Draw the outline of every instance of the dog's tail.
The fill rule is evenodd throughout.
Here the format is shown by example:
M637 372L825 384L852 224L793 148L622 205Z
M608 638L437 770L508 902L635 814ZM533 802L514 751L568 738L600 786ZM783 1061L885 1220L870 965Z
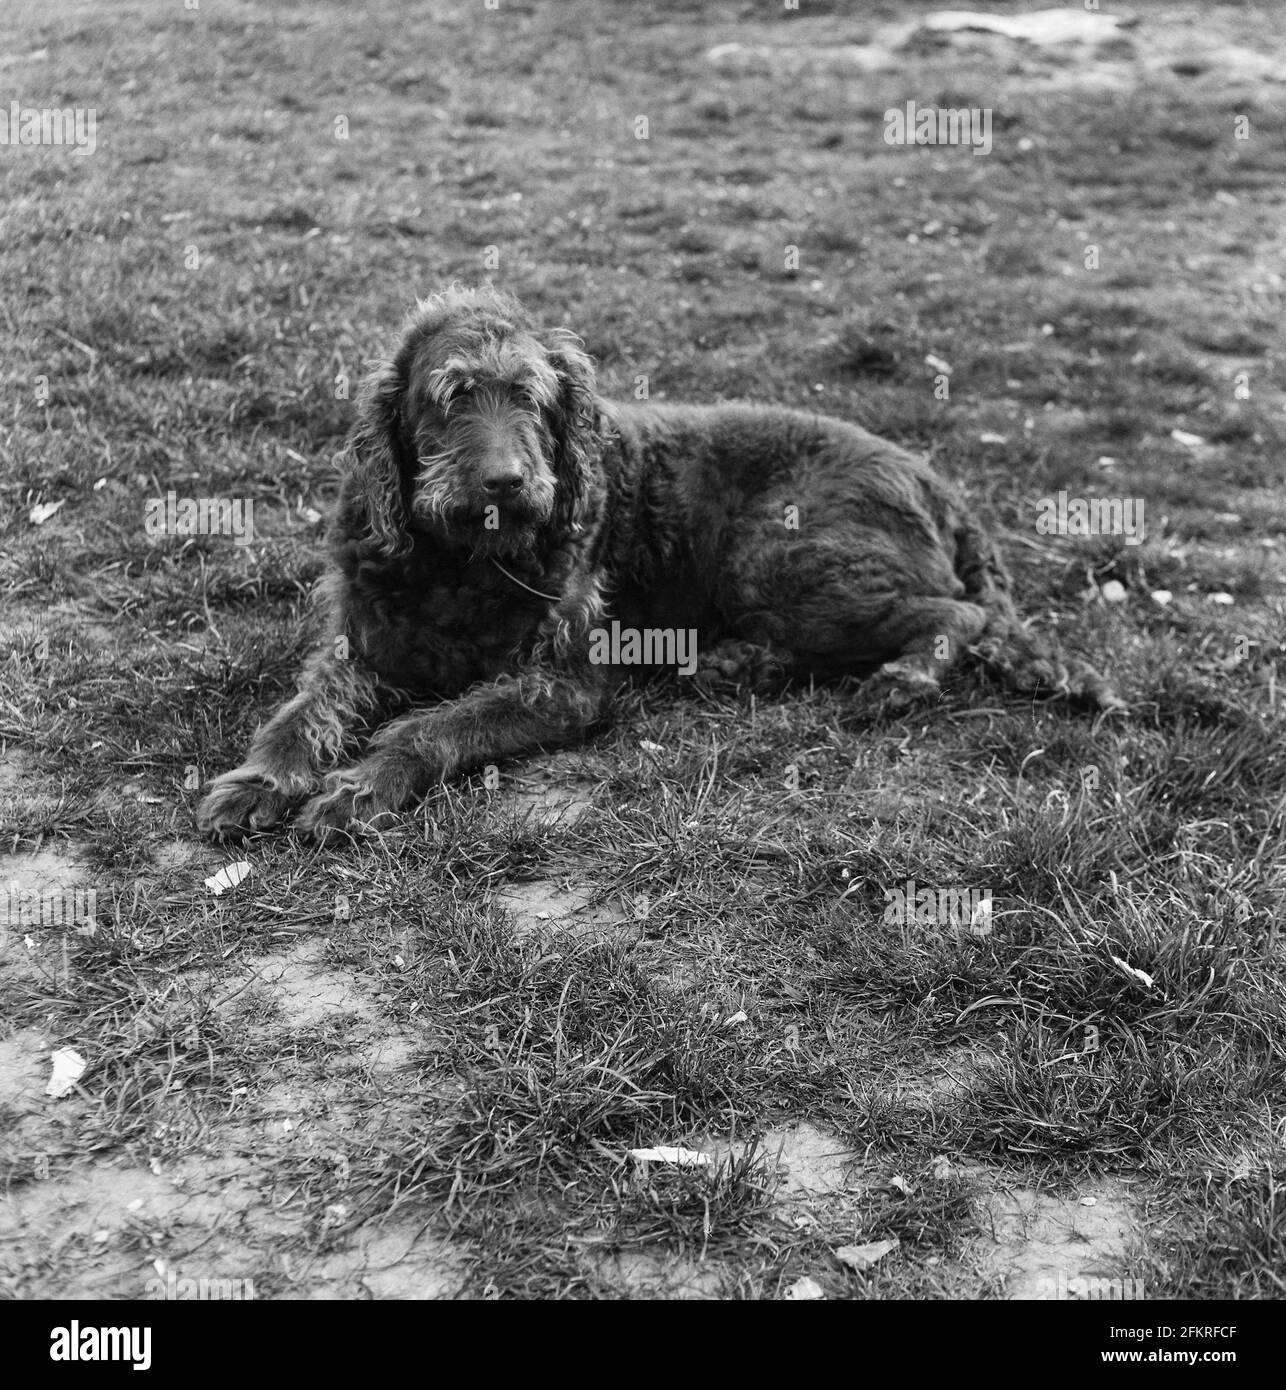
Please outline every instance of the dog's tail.
M1013 600L1011 579L991 538L972 519L964 518L956 532L956 572L966 591L964 598L981 606L988 615L987 625L969 651L1002 678L1014 691L1061 696L1104 710L1125 709L1125 704L1104 677L1088 663L1062 652L1055 638L1037 632L1020 617Z

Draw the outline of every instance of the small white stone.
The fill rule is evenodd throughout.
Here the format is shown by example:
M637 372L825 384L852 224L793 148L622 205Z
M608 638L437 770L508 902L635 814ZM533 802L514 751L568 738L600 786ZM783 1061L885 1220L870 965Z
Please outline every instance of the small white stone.
M1203 437L1183 430L1174 429L1169 432L1171 438L1185 447L1196 448L1206 443Z

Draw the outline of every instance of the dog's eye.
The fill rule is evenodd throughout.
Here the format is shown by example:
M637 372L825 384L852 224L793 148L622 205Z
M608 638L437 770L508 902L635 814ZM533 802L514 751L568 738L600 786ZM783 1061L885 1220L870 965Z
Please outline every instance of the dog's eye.
M471 392L471 386L460 384L451 387L440 399L439 408L444 416L449 415L458 407L468 402Z

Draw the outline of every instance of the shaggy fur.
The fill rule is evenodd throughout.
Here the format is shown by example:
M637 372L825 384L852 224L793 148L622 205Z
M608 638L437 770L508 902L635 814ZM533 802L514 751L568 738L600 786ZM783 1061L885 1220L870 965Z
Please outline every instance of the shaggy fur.
M916 457L850 423L777 407L609 404L597 396L591 362L565 330L541 331L515 300L490 289L452 290L418 305L395 353L367 382L330 540L332 563L323 587L329 632L304 669L297 694L256 734L244 764L215 780L198 813L204 831L225 836L270 827L303 801L299 824L314 835L367 823L411 805L444 777L579 738L605 712L621 680L647 671L595 662L597 635L607 628L695 630L704 678L729 676L769 686L794 678L875 675L877 689L893 702L933 697L943 671L968 649L1000 671L1016 689L1080 696L1106 708L1119 704L1094 670L1063 658L1018 619L998 552L958 492Z

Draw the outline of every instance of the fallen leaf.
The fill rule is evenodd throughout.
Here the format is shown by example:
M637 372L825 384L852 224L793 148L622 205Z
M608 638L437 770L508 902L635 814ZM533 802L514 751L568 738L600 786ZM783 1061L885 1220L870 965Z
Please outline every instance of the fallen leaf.
M1206 444L1204 437L1178 429L1174 429L1169 432L1171 438L1185 447L1195 448Z
M42 525L53 516L65 505L66 499L60 499L54 502L39 503L32 507L29 513L29 521L35 525Z
M869 1268L893 1251L899 1248L900 1242L897 1238L868 1244L843 1246L835 1250L836 1257L851 1268L862 1270Z
M993 901L989 896L979 901L973 910L970 922L970 933L976 936L986 936L992 933L992 913Z
M923 28L941 31L972 29L994 32L1008 38L1040 45L1076 42L1101 42L1115 35L1123 25L1123 17L1082 11L1068 7L1047 9L1028 14L1000 15L962 10L943 10L927 14L921 22Z
M237 861L223 867L212 876L204 880L204 886L216 895L221 895L224 891L235 887L254 871L248 861Z
M631 1149L627 1151L631 1157L644 1162L651 1161L672 1163L677 1165L696 1166L708 1165L712 1161L710 1155L701 1152L678 1147L660 1146L662 1147Z
M1131 966L1121 958L1111 955L1111 960L1127 977L1149 990L1154 987L1154 979L1147 973Z
M88 1062L72 1048L61 1048L53 1051L51 1055L52 1068L51 1075L46 1087L46 1094L56 1099L70 1092L85 1070Z

